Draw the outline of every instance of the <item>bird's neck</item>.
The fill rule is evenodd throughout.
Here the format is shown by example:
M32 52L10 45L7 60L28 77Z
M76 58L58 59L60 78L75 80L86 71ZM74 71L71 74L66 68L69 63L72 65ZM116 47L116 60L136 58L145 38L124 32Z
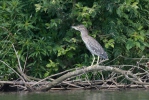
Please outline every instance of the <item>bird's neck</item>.
M87 37L88 35L88 31L87 30L83 30L82 32L81 30L81 35L82 39L83 37Z

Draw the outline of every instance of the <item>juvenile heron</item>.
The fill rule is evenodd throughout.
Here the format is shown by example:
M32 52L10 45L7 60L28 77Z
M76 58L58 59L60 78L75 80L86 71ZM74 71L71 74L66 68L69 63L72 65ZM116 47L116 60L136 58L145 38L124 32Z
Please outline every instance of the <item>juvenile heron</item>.
M98 65L99 63L99 56L100 58L100 59L104 60L108 60L108 58L107 54L99 43L92 37L88 35L88 31L86 27L83 25L79 25L77 26L72 26L72 29L73 27L76 31L77 30L81 32L81 37L87 48L91 53L93 56L93 60L91 66L93 65L95 60L95 56L93 55L97 55L98 56L97 63Z

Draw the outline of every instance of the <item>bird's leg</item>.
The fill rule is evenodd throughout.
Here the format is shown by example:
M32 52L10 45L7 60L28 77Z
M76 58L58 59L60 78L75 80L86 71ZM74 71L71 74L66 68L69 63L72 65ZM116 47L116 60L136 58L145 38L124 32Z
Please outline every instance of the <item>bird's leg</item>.
M93 60L91 66L94 64L95 58L94 54L92 54L93 58Z
M96 76L97 72L95 72L97 71L93 72L93 81L95 81ZM93 59L92 66L95 60L95 56L93 54ZM98 59L97 60L99 60L99 56ZM97 62L98 62L99 61L97 61Z
M99 65L100 64L110 59L100 59Z
M97 64L98 66L99 63L99 57L98 55Z

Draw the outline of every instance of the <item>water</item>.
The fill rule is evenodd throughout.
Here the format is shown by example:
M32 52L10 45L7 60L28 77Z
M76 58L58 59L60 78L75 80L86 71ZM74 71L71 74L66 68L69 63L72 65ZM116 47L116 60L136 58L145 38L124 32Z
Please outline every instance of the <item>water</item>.
M106 91L100 90L102 91L92 90L68 90L64 91L59 91L49 92L43 93L45 92L37 93L20 92L14 93L0 93L0 100L149 100L149 90L133 90L117 91Z

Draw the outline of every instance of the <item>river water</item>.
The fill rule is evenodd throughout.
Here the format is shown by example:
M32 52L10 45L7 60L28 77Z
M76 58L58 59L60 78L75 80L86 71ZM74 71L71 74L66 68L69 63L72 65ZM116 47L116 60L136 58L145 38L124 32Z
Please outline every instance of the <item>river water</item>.
M119 90L113 91L96 90L67 90L63 91L58 91L42 92L33 93L25 92L12 92L14 93L6 92L4 93L0 92L0 100L149 100L149 90L127 90L117 91Z

